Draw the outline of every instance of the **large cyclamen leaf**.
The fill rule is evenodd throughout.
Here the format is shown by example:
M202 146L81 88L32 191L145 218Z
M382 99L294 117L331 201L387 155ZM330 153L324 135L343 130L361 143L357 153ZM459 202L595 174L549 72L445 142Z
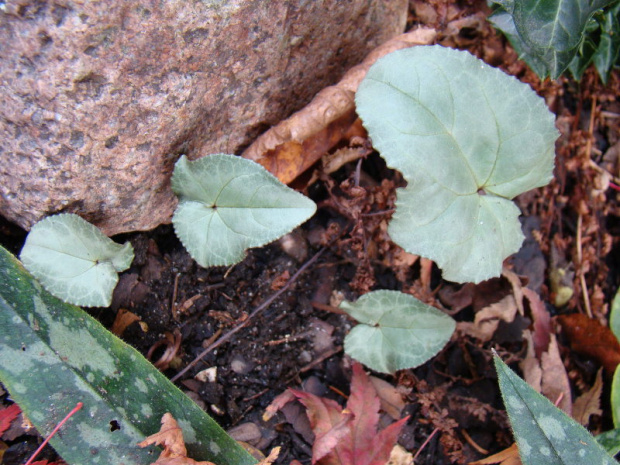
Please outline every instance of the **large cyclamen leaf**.
M363 295L354 303L342 302L340 307L360 323L352 329L345 339L345 352L353 358L374 370L385 373L393 373L398 370L416 367L424 363L439 352L449 340L455 328L455 322L451 317L409 295L398 291L380 290Z
M41 283L49 292L68 303L89 307L110 305L113 291L118 281L118 273L127 269L133 260L134 256L132 244L128 242L122 245L114 242L93 225L75 214L58 214L44 219L35 224L28 235L20 256L24 265Z
M588 431L559 409L520 378L496 355L494 359L502 395L522 461L524 465L580 465L587 464L614 465L618 464L595 439Z
M160 429L160 419L164 413L171 412L183 428L188 451L196 459L213 461L219 465L249 465L257 463L240 445L223 431L200 407L184 394L138 352L108 331L97 321L78 307L64 303L44 290L9 252L0 246L0 381L42 435L47 436L58 422L80 401L84 407L75 414L51 440L52 447L70 464L148 465L154 461L153 448L141 449L137 443Z
M257 163L234 155L214 154L190 162L184 155L177 161L172 179L172 187L180 200L172 220L177 235L192 257L203 267L229 265L239 262L244 258L246 249L264 245L277 239L290 231L313 215L317 207L313 201L286 186Z
M496 27L506 34L514 48L541 78L549 76L554 80L565 71L579 50L588 22L595 11L613 3L618 0L494 0L501 7L489 19Z
M398 190L396 210L388 230L393 240L409 252L432 259L442 268L444 279L460 282L478 282L500 275L503 260L520 248L523 238L518 219L520 212L511 199L524 191L547 184L551 180L554 161L554 141L559 136L554 124L554 117L530 87L477 59L468 53L436 46L420 46L394 52L377 61L367 74L356 95L357 109L376 147L389 166L402 172L408 183L407 188Z

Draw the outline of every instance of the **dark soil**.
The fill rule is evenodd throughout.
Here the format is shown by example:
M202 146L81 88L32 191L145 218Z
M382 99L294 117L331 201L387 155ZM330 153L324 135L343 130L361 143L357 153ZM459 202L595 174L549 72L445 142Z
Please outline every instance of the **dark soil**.
M208 345L240 324L247 324L228 341L204 356L176 382L226 429L265 452L275 446L283 446L277 464L288 464L294 459L310 464L312 445L299 426L294 427L280 415L266 423L261 418L267 405L288 387L301 388L344 404L349 388L351 360L342 352L343 339L353 322L328 308L341 298L352 300L373 289L399 289L452 313L458 321L472 321L475 309L498 300L511 288L503 277L478 285L474 293L479 301L460 306L454 294L466 287L444 282L435 266L429 271L419 260L412 265L402 262L399 249L389 241L384 227L393 207L394 189L402 184L399 174L387 169L375 153L358 166L354 162L304 188L319 205L318 215L284 240L249 252L246 260L230 268L200 268L180 245L169 224L145 233L127 234L114 240L132 242L137 256L131 268L122 274L111 308L88 310L110 329L121 311L129 311L140 318L122 331L122 338L159 364L170 378L198 357ZM443 39L444 43L471 51L533 85L568 128L558 146L556 178L549 187L519 197L527 239L523 249L508 263L543 298L552 314L583 311L586 304L578 280L583 274L590 293L589 306L596 317L605 321L609 302L620 280L618 262L619 209L616 194L610 190L594 193L596 172L589 166L590 154L583 155L584 141L591 140L594 161L617 173L617 160L603 157L618 140L618 121L601 117L604 112L618 115L618 77L605 89L589 71L580 85L568 79L543 84L521 63L503 39L486 26L471 26ZM402 414L411 416L398 442L414 454L430 436L415 464L443 465L477 460L509 446L513 441L503 408L489 349L495 348L516 370L527 349L520 332L532 322L525 317L500 326L491 341L484 343L468 336L455 336L443 351L424 366L381 377L400 389L408 402ZM481 2L429 2L436 15L423 16L412 1L411 26L422 22L443 31L449 22L486 9ZM562 352L577 396L592 385L599 363L571 352L563 338ZM558 267L558 260L570 263L575 293L567 305L555 309L549 271ZM23 435L8 442L3 464L23 463L37 444L32 436ZM302 265L324 248L320 257L280 297L248 321L249 315L288 281ZM26 234L0 217L0 244L18 254ZM581 261L576 262L577 219L590 228L580 236L583 243ZM215 381L196 379L195 374L216 366ZM609 427L609 414L592 420L592 429ZM591 107L596 111L596 125L591 126ZM176 341L181 341L178 350L167 350Z

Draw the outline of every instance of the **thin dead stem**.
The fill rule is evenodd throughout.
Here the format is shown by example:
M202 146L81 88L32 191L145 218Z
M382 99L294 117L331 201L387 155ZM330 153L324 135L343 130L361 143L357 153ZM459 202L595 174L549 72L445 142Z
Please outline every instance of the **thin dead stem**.
M232 338L232 336L249 324L258 314L268 307L295 282L302 273L303 273L326 251L325 247L321 249L310 259L286 282L282 288L273 294L251 312L248 318L236 326L210 345L182 370L170 379L173 383L177 380L193 367L208 354L215 349Z
M590 300L584 273L582 268L579 273L580 275L580 283L585 306L586 312L589 318L593 317L591 309ZM582 250L582 227L583 217L581 212L578 217L577 226L577 235L576 240L577 252L577 256L578 262L581 268L583 255Z

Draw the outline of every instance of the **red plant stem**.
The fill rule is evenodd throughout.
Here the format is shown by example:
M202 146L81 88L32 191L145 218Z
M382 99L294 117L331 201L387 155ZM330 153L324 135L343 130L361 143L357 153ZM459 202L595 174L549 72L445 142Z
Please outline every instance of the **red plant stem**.
M67 420L83 407L83 402L78 402L74 408L66 415L64 419L60 421L48 436L41 444L25 464L26 465L30 465L36 457L49 441L66 422Z
M413 458L414 463L415 461L422 451L434 436L438 431L439 433L439 428L435 428L429 436L420 447Z

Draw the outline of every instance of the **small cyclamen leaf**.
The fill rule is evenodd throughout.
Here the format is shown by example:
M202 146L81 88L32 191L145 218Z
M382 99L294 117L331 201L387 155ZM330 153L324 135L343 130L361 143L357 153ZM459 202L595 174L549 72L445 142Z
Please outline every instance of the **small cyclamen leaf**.
M368 73L356 94L357 110L376 147L389 166L402 172L408 183L407 188L398 190L395 213L388 230L393 240L408 252L432 259L442 268L444 279L459 282L478 282L500 275L503 260L520 248L523 238L518 219L520 212L511 199L524 191L547 184L551 180L554 161L554 141L558 136L553 115L529 86L475 58L471 54L438 46L421 46L394 52L377 61Z
M192 257L203 267L231 265L242 260L248 248L259 247L269 243L289 232L312 216L317 209L313 201L283 184L260 165L250 160L228 154L213 154L191 162L184 155L177 161L172 179L172 187L180 200L172 220L177 235Z
M496 355L494 359L501 391L523 464L528 465L575 465L592 464L609 465L617 463L594 438L588 431L559 409L520 378Z
M435 308L425 304L412 296L397 291L379 290L363 295L354 303L344 301L340 307L360 323L352 329L345 339L345 353L374 370L385 373L393 373L398 370L416 367L424 363L439 352L449 340L456 326L453 319Z
M134 257L132 244L128 242L122 245L114 242L93 225L75 214L59 214L45 218L33 226L21 251L20 258L27 270L53 295L68 303L87 307L100 306L106 307L110 305L113 291L118 281L118 273L128 268Z

